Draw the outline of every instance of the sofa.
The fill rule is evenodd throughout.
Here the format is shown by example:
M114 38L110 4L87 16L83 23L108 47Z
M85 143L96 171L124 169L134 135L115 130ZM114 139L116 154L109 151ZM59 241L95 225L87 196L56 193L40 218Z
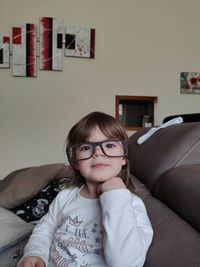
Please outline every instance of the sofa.
M159 130L152 135L142 144L138 145L138 139L145 134L148 130L143 130L139 131L130 137L130 161L131 175L136 184L138 192L145 204L154 230L154 237L146 258L145 267L195 267L200 266L200 122L193 122L191 123L184 123L170 126Z
M184 123L167 127L157 131L141 144L138 144L138 139L146 133L149 129L143 129L130 136L130 175L134 182L136 187L136 192L143 200L147 210L154 232L153 240L146 257L145 267L200 267L200 122ZM35 225L42 216L46 213L51 202L60 190L62 190L64 182L70 178L72 174L68 165L62 163L58 164L51 164L26 168L13 171L0 181L0 230L1 234L0 243L0 267L15 267L23 252L23 249Z

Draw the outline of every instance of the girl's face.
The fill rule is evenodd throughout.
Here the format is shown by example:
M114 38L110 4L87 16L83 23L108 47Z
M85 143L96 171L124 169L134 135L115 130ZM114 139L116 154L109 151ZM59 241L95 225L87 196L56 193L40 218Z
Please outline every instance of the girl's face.
M96 184L102 183L111 178L119 175L123 165L126 165L126 159L123 157L109 157L105 155L99 146L96 146L95 151L92 157L88 159L84 160L78 161L76 167L85 179L87 185L88 184ZM91 132L88 142L99 142L108 140L111 138L109 138L103 134L101 130L97 127Z

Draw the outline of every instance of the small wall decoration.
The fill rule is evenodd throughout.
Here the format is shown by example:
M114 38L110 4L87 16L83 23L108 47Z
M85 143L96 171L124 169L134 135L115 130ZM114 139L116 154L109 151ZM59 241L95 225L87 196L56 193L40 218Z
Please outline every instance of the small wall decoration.
M181 93L188 94L200 94L200 73L194 72L181 72L180 77L181 89Z
M86 28L82 27L66 27L65 36L65 56L74 57L94 58L95 56L95 29Z
M10 45L10 38L7 36L2 36L4 37L0 37L0 68L9 68L10 66L10 59L9 55Z
M40 69L45 70L63 70L63 43L62 39L63 35L63 24L62 20L59 20L55 18L43 17L40 20Z
M12 39L13 49L12 54L13 52L12 70L13 76L15 76L36 77L36 26L35 24L31 24L27 23L29 24L23 24L19 26L18 25L14 25L12 29Z
M63 69L63 56L70 57L74 57L94 59L95 57L95 28L79 27L67 26L64 33L63 21L64 20L50 17L41 17L39 20L39 36L37 36L37 25L33 23L23 23L19 25L13 25L12 30L12 42L10 45L10 37L6 36L0 36L0 68L10 68L10 57L12 57L12 75L22 77L37 77L37 63L39 63L39 70L62 71Z

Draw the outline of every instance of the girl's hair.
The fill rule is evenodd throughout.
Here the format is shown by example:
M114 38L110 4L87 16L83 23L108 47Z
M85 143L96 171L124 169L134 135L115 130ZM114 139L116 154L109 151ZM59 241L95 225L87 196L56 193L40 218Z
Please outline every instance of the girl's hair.
M128 137L124 128L119 121L110 115L106 114L102 112L92 112L84 117L73 126L69 132L67 139L67 143L66 148L70 147L73 145L83 142L88 141L91 133L94 128L97 127L101 130L103 134L109 138L128 142ZM119 175L123 180L127 188L131 191L135 193L135 187L130 177L129 168L129 160L126 156L126 165L122 166L122 169ZM77 170L71 161L71 166L74 172L73 176L70 182L66 187L75 186L79 186L85 184L85 180L81 173Z

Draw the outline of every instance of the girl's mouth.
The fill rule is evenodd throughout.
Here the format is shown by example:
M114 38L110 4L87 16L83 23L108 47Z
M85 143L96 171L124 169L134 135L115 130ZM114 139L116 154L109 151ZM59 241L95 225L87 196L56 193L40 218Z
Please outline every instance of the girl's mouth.
M92 167L93 168L98 168L110 166L108 164L102 163L95 163L97 164L93 164Z

